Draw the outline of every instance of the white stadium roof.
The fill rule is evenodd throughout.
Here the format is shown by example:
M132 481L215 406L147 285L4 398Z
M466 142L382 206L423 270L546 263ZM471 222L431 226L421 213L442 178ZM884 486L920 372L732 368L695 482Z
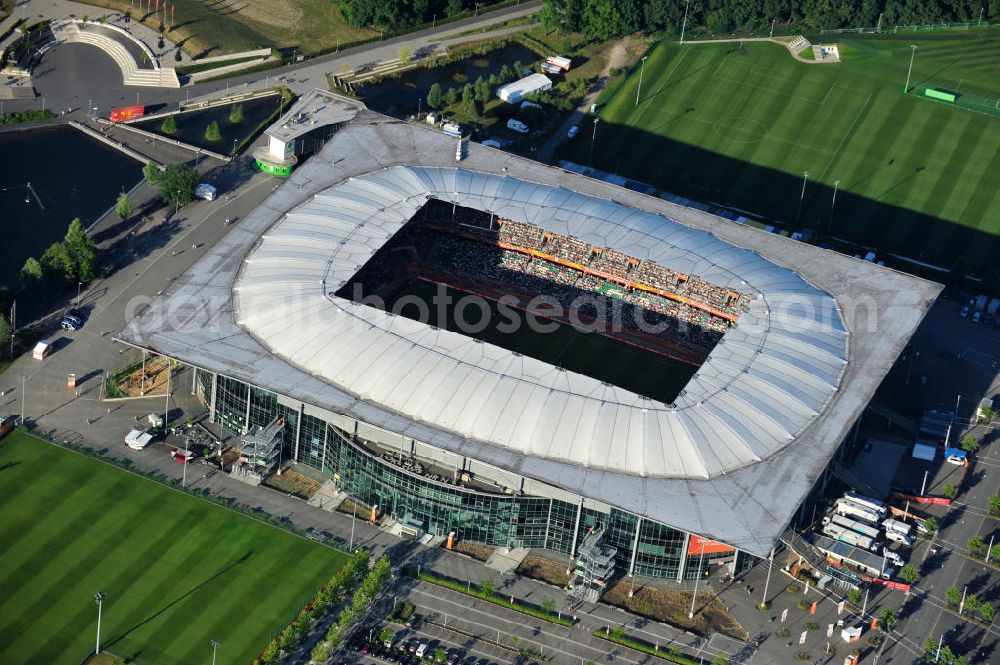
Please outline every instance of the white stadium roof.
M522 454L639 476L708 478L761 460L782 449L823 409L838 385L846 361L848 337L831 296L807 284L801 277L748 251L659 215L558 187L453 167L396 166L339 182L295 208L265 234L247 260L235 287L238 322L274 353L307 372L412 419ZM749 310L727 334L671 406L469 337L333 296L386 241L411 219L429 197L483 210L656 262L734 290L759 294Z
M454 140L426 127L406 123L364 110L127 326L116 338L375 426L751 552L765 556L892 365L940 289L936 284L479 145L468 145L468 157L456 166ZM430 196L522 220L758 296L670 406L512 352L333 296Z

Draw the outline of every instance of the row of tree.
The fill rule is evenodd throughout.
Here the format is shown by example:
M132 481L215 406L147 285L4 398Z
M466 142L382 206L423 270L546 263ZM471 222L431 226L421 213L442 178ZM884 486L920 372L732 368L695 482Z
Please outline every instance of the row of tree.
M355 28L373 27L395 29L418 25L438 19L449 18L477 5L481 6L489 4L487 0L413 0L344 0L341 5L341 13L346 22Z
M512 68L505 64L499 73L492 74L487 78L479 76L473 84L467 83L461 87L449 87L446 91L440 83L434 83L429 90L426 100L429 107L433 110L456 105L460 98L468 116L477 117L483 105L491 98L497 87L516 79L523 66L519 61L515 61Z
M544 0L540 16L545 27L563 32L580 32L603 40L643 30L679 33L687 11L687 29L703 27L717 34L739 29L764 29L774 21L780 24L795 23L815 28L874 27L882 16L882 26L975 21L981 17L985 20L1000 13L1000 0L861 0L857 2L841 2L837 0L711 0L696 2L685 0Z

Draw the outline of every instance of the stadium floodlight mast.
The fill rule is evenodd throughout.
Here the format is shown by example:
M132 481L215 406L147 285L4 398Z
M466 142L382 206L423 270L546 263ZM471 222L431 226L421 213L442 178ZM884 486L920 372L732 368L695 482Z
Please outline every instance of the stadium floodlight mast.
M647 60L648 56L644 56L641 60L640 73L636 97L636 106L638 106L640 99L641 88L643 76L644 66L645 61Z
M798 221L800 216L806 187L807 180L810 174L809 171L804 171L803 176L803 180L797 212L796 217L796 221Z
M213 649L212 665L215 665L216 661L216 654L217 650L220 645L219 641L213 639L211 641L211 645Z
M686 26L686 21L687 19L690 0L687 0L685 6L685 12L682 24L682 31L680 37L680 44L684 44L684 37Z
M911 45L911 56L907 76L906 82L904 88L904 94L908 94L913 63L917 46L915 45Z
M692 595L692 600L691 607L689 611L689 620L693 619L698 587L698 583L702 574L703 563L705 550L708 542L714 542L715 541L702 542L701 552L694 591Z
M102 592L97 592L95 595L95 601L98 607L97 633L95 649L95 655L100 655L100 634L102 610L102 606L103 602L106 598L106 593Z
M827 232L829 233L832 223L832 217L840 182L839 178L838 180L835 180L835 186L833 192L831 206L828 219Z
M592 166L593 160L594 146L596 142L596 133L597 125L600 119L596 116L594 117L593 126L592 141L590 151L590 155L589 159L588 166Z

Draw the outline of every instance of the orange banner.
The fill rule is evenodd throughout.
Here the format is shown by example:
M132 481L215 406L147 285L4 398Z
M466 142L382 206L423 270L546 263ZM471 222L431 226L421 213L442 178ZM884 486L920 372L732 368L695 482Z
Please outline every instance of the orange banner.
M712 554L734 552L735 548L716 541L709 540L693 534L690 537L688 548L688 555Z

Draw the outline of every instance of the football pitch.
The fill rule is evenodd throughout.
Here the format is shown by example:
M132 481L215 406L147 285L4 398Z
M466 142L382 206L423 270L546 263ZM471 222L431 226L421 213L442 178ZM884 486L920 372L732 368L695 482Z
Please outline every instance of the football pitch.
M698 368L691 365L590 332L581 331L568 324L560 324L550 320L545 321L546 330L535 330L526 323L524 312L515 311L517 326L515 330L506 330L507 315L499 313L497 302L476 298L488 307L488 319L484 322L477 307L465 307L461 312L462 321L475 328L483 328L473 334L457 324L456 312L465 293L451 287L446 290L456 300L455 305L444 312L445 320L440 320L440 313L433 301L437 286L425 281L414 280L395 294L388 308L410 318L421 320L414 306L395 307L401 298L416 299L427 304L428 324L463 333L480 340L565 369L582 374L666 403L671 403Z
M593 165L689 198L730 206L792 229L803 228L950 269L961 259L974 274L988 275L1000 246L1000 119L903 92L913 44L917 46L910 86L932 86L989 98L1000 98L1000 43L984 32L911 37L839 40L841 64L807 64L794 60L783 46L765 42L695 44L659 43L647 54L638 106L639 66L620 84L613 83L599 101L597 137L592 145L593 126L588 119L565 157L582 164Z
M211 640L219 640L218 665L251 663L277 630L346 562L346 555L83 456L15 432L0 442L0 620L0 663L77 665L95 647L97 615L95 592L106 592L102 616L102 646L115 654L133 658L140 664L166 665L211 662Z

